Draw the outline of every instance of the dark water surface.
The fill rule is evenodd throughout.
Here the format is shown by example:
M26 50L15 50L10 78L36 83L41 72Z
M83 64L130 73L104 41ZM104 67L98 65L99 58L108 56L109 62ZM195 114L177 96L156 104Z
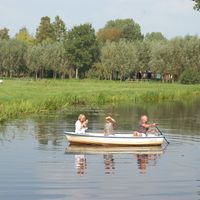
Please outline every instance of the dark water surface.
M152 122L159 122L160 128L166 136L170 143L167 147L145 148L108 148L68 147L68 144L63 134L65 130L72 130L79 111L74 112L54 113L46 115L32 116L31 118L16 120L0 125L0 200L49 200L53 199L58 200L67 199L71 200L84 199L90 200L107 199L131 199L166 200L170 199L175 200L200 200L200 107L198 102L192 104L186 105L179 103L175 104L136 106L112 107L96 110L89 110L85 113L89 119L89 127L91 131L100 131L104 125L104 118L106 114L111 113L117 122L115 129L120 132L129 132L136 127L140 116L145 113L149 115Z

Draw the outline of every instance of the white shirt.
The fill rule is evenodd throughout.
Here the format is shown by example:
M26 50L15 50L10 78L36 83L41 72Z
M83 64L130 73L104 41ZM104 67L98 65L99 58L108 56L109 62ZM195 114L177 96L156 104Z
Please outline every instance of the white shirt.
M82 125L80 121L78 119L75 124L75 133L80 134L85 134L85 132L87 129L87 127L82 127Z

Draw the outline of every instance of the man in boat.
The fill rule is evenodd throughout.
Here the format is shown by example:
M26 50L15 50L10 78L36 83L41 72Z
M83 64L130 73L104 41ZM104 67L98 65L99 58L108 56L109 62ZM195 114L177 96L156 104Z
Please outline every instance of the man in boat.
M105 136L112 135L113 135L113 123L117 122L115 121L116 120L111 117L112 116L107 116L106 119L106 121L104 129L104 134Z
M151 127L155 127L157 125L156 123L150 124L148 122L148 117L145 115L143 115L143 117L142 115L139 123L139 127L138 130L133 132L133 135L136 136L147 136L147 133Z
M81 114L80 114L77 121L76 120L75 127L75 133L80 134L84 134L87 129L88 129L87 125L88 123L88 119L87 121L85 115Z

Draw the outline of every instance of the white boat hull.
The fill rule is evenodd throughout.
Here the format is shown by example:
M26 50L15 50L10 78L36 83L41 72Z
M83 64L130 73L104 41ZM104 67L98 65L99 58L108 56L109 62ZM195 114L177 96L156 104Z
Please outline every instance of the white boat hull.
M77 134L73 132L65 132L66 137L69 143L72 144L81 144L100 145L108 145L125 146L147 146L160 145L163 143L164 139L162 136L157 136L152 134L144 137L133 136L132 134L118 134L106 136L105 137L103 133L91 133L81 134Z

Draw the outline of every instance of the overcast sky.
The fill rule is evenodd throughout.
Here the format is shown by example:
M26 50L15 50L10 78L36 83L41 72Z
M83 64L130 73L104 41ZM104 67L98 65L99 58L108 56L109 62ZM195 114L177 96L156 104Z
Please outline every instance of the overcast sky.
M84 23L91 23L96 30L103 27L108 20L117 19L131 18L136 22L140 24L142 33L144 34L148 32L162 32L168 39L177 36L184 36L188 34L193 35L200 35L200 12L194 11L193 8L194 4L192 0L31 0L0 0L0 29L6 27L10 29L10 34L13 36L22 27L26 26L31 33L34 34L42 16L48 16L53 20L56 15L59 15L65 22L68 29L76 25Z

